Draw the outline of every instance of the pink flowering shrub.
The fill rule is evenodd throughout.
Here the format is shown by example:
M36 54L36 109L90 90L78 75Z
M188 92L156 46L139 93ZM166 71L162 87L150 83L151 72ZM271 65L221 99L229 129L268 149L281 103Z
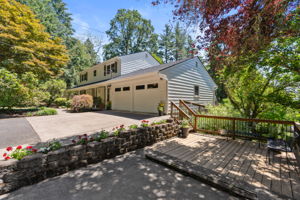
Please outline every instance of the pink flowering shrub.
M89 109L92 108L93 104L93 97L91 95L87 95L86 94L82 95L76 95L72 98L72 102L71 106L74 111L78 112L85 109Z

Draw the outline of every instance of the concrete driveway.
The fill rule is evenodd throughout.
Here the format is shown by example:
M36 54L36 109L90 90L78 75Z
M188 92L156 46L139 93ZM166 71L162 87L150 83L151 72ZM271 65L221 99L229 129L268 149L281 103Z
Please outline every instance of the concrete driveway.
M14 146L20 144L32 144L40 141L44 142L56 138L62 138L87 133L93 133L102 129L110 130L114 127L124 124L126 126L133 124L139 124L141 120L146 119L150 121L156 121L168 118L168 116L159 117L147 114L138 114L126 112L108 111L73 113L58 109L58 115L33 117L9 119L0 120L0 149L9 146Z
M21 188L11 193L0 196L0 199L13 200L33 200L37 199L46 200L56 200L60 199L67 200L103 200L107 199L112 200L146 200L150 199L173 200L187 200L200 199L213 200L220 199L224 200L231 199L237 199L224 192L218 190L195 180L189 177L186 177L174 171L145 159L141 149L136 152L131 152L112 159L105 160L99 163L91 165L87 167L72 171L57 177L46 180L37 184Z
M15 146L21 144L25 144L36 143L40 141L40 139L38 135L34 130L29 122L24 118L14 118L10 119L1 119L0 122L0 149L5 148L8 146Z

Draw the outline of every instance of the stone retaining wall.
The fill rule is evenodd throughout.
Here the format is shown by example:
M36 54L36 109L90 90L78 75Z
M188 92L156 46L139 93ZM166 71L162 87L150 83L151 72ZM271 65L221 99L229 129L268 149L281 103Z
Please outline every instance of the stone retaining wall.
M180 130L179 125L173 122L169 121L169 123L123 132L117 137L110 137L105 139L100 142L91 142L86 145L68 145L56 151L50 152L47 154L38 153L33 155L28 156L19 161L16 160L0 161L0 194L3 194L12 191L21 187L39 182L45 179L65 173L71 170L86 166L89 164L96 163L106 159L112 158L118 155L141 148L172 137L177 136Z

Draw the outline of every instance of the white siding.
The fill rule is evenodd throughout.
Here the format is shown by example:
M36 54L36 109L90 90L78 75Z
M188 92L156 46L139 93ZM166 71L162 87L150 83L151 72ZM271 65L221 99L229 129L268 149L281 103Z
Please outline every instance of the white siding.
M165 69L159 72L166 75L168 79L168 100L177 103L179 99L191 101L203 104L214 104L215 97L214 90L215 84L201 63L198 58L195 58L178 64L169 68ZM199 86L199 95L198 97L194 95L194 88L195 84ZM196 61L198 64L197 66Z
M137 70L144 69L158 65L159 65L159 62L154 59L149 53L145 52L140 52L142 53L139 53L123 56L120 57L121 61L121 75L127 74Z

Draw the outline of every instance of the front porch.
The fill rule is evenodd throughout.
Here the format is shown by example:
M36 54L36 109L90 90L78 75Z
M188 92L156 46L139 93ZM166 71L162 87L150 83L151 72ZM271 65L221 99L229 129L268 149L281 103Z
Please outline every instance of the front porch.
M227 139L221 136L217 136L199 133L194 133L189 135L187 139L177 138L173 138L155 145L147 150L146 156L153 160L201 180L214 186L225 190L239 196L254 199L272 199L277 197L284 198L300 199L300 184L299 167L297 166L296 159L293 153L280 152L278 153L271 152L269 157L264 143L253 142L246 140L238 140Z

